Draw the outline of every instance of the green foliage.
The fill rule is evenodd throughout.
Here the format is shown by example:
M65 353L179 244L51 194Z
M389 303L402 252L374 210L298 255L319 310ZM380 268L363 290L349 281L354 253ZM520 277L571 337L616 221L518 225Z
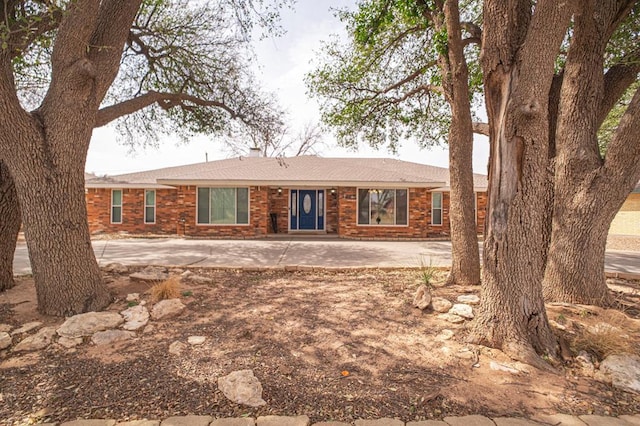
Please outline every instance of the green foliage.
M433 284L433 281L436 276L438 269L432 265L431 259L427 267L424 257L420 257L420 265L418 275L420 280L423 284L429 288L432 288Z
M278 24L279 10L293 0L215 0L206 2L182 0L143 0L122 55L120 70L102 105L114 105L153 92L181 95L181 97L165 100L121 118L117 124L122 136L131 144L156 144L161 134L176 134L185 140L196 133L218 135L237 134L280 126L282 113L273 95L262 92L250 71L249 62L253 57L250 37L261 29L264 33L279 34L282 30ZM17 88L24 105L29 108L38 108L51 82L51 60L57 27L71 2L21 1L8 21L0 22L0 45L5 36L9 48L14 52L13 65ZM44 21L52 25L41 26ZM43 32L36 28L47 28Z
M447 33L442 24L443 15L434 2L426 1L426 6L412 0L367 0L359 3L356 11L341 11L339 15L349 35L346 43L335 35L323 47L319 55L322 59L315 70L307 76L306 82L311 94L321 99L322 120L335 131L339 144L356 149L362 140L374 148L385 147L392 152L396 151L401 141L411 139L423 147L445 142L450 122L450 108L443 94L443 78L438 60L447 60ZM481 93L482 79L479 66L473 65L471 69L472 90ZM468 2L474 6L466 9L464 19L478 23L480 9L477 2ZM467 48L469 62L477 62L478 48Z

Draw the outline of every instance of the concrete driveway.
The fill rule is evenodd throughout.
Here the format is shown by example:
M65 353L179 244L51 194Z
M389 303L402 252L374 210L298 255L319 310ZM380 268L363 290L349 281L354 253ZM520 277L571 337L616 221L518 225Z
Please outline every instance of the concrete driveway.
M255 240L189 240L169 238L153 239L130 239L100 240L92 241L96 257L101 265L116 262L130 265L135 264L155 264L185 266L212 266L243 267L290 266L295 265L341 267L415 267L423 265L446 266L451 264L450 241L362 241L331 238L296 238L284 237ZM640 273L640 252L624 251L608 251L606 255L606 269L610 271L632 273ZM14 273L19 274L31 273L26 245L22 241L17 248L14 263Z

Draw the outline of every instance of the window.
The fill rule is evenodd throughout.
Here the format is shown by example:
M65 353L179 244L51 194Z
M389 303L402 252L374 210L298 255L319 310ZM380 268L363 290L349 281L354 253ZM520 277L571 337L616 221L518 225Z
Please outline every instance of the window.
M233 224L249 224L248 188L198 188L197 213L197 224L212 224L216 225Z
M442 225L442 192L432 192L432 201L431 224L434 225L438 225L438 226Z
M144 197L145 201L144 218L144 223L151 224L155 223L155 214L156 194L156 190L145 190Z
M111 223L122 223L122 189L113 189L111 195Z
M389 226L402 225L407 225L408 221L408 198L406 189L358 189L358 225L385 225Z

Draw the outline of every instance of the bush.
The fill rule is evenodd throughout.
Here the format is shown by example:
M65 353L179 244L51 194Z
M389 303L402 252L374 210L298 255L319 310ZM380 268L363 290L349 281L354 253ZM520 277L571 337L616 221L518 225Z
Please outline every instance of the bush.
M150 290L153 301L156 302L163 300L177 298L180 296L180 281L178 277L173 276L164 281L153 286Z

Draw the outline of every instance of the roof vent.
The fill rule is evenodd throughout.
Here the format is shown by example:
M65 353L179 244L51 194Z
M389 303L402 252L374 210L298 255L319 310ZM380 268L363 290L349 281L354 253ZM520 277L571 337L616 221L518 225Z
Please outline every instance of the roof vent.
M249 149L249 153L248 157L252 158L261 156L261 149L257 147L253 147Z

